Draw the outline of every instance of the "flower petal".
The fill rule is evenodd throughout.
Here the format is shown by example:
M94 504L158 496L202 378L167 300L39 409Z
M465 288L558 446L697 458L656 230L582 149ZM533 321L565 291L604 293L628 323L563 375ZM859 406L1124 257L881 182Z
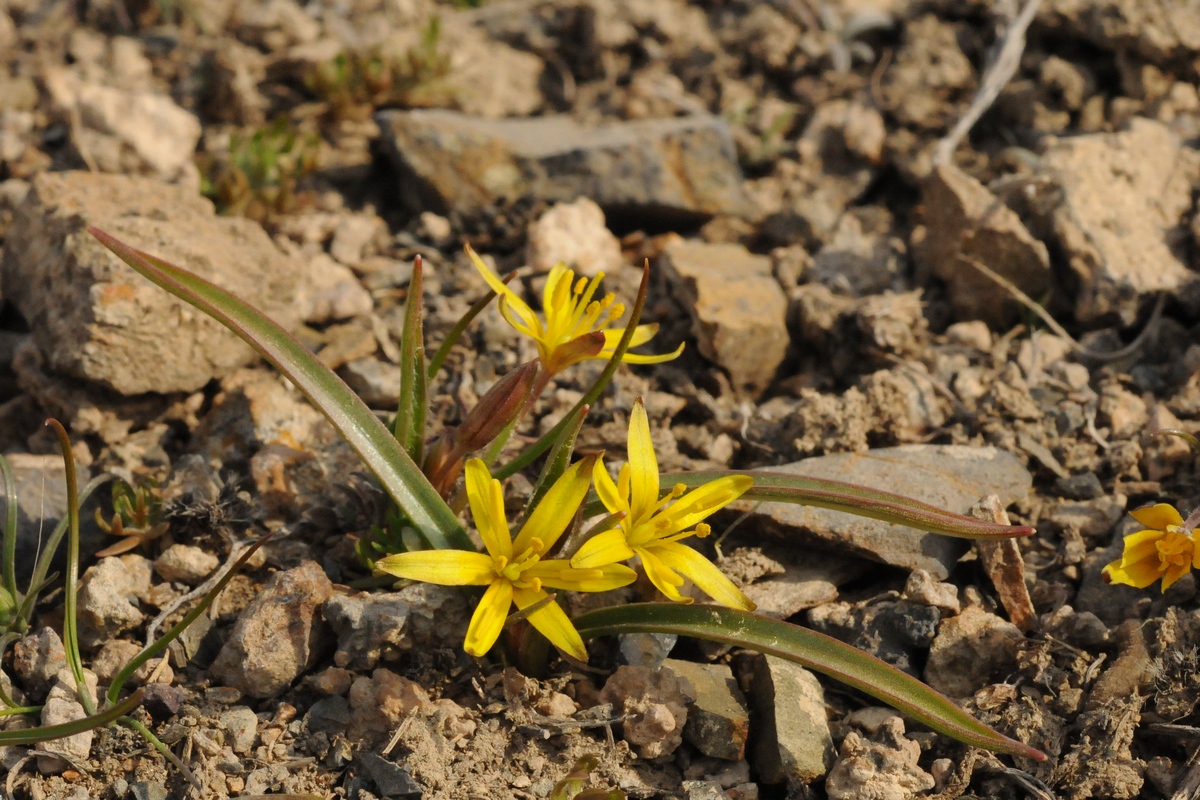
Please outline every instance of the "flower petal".
M573 519L576 511L589 490L595 456L589 456L571 466L551 487L528 518L513 543L513 552L519 555L528 548L533 538L539 538L545 547L544 552L549 551Z
M1166 537L1165 532L1158 530L1143 530L1125 537L1121 563L1125 565L1143 560L1147 558L1157 558L1158 550L1158 543Z
M493 479L485 463L477 458L471 458L465 464L465 486L475 525L489 554L497 558L502 557L511 560L513 556L513 544L504 508L503 489L500 481Z
M656 529L655 538L665 537L692 527L738 498L753 486L753 478L742 475L722 477L696 488L684 495L661 512L659 517L670 520L669 525Z
M555 602L550 602L530 614L527 618L530 624L545 636L555 647L579 661L586 662L588 658L587 652L581 637L561 607ZM513 591L513 598L519 609L524 609L547 597L547 592L518 588Z
M673 352L655 355L653 354L644 354L626 353L622 359L622 363L633 364L653 364L664 363L678 358L682 353L685 347L685 343L681 343ZM603 353L596 357L601 358L605 357ZM610 352L608 357L612 357Z
M647 324L637 326L629 344L630 348L638 346L647 342L657 334L659 328L658 324ZM605 349L612 353L623 336L625 331L624 327L605 331L606 342Z
M628 458L631 474L631 525L643 522L643 517L654 509L659 499L659 480L658 463L654 452L648 418L640 397L635 403L631 414L627 442Z
M490 288L511 305L513 310L522 320L536 320L536 316L532 310L513 289L508 286L478 255L469 244L464 246L465 251L478 271Z
M376 569L400 578L444 585L487 585L496 579L493 559L486 554L459 550L424 550L391 555L376 561Z
M611 513L624 512L628 514L630 510L627 495L621 495L616 484L607 471L602 459L597 459L593 472L593 482L597 495L607 510Z
M1164 592L1174 583L1186 574L1191 570L1190 560L1187 564L1181 565L1172 565L1168 567L1163 575L1161 587L1161 591Z
M506 579L499 579L492 583L482 597L471 619L464 643L464 650L473 656L482 657L490 650L498 638L507 618L513 600L514 590L512 583Z
M1179 511L1169 504L1161 503L1153 506L1140 508L1129 512L1137 521L1149 528L1165 531L1168 526L1183 526L1184 520Z
M601 567L592 569L578 569L573 567L570 562L564 559L548 559L535 564L522 573L522 581L531 578L538 578L544 587L555 589L583 592L600 592L618 588L631 584L636 578L636 573L628 567L620 564L607 564Z
M524 305L517 306L512 303L506 294L498 300L498 307L502 317L517 331L535 340L541 346L544 335L541 323L534 312Z
M1107 575L1110 583L1129 585L1140 589L1148 587L1164 574L1156 554L1155 556L1127 563L1123 560L1112 562L1104 568L1103 572Z
M692 598L683 597L677 590L684 584L684 580L666 565L649 549L639 547L635 549L635 553L640 557L647 576L659 591L672 601L688 604L693 602Z
M598 330L580 336L564 343L556 345L547 357L544 363L545 368L552 374L557 374L568 367L588 359L597 357L603 347L603 336Z
M649 549L667 566L675 570L691 580L699 588L720 604L752 612L757 606L751 601L711 562L696 550L683 544L671 542L658 544Z
M570 560L571 566L584 569L590 569L627 560L634 556L634 552L627 543L625 534L622 529L618 528L597 534L586 541Z

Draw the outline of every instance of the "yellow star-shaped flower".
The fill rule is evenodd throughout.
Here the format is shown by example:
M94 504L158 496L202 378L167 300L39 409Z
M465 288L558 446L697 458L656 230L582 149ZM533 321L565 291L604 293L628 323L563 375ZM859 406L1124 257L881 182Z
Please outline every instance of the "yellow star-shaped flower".
M1196 547L1192 531L1188 529L1181 514L1171 505L1162 503L1130 512L1133 517L1148 528L1125 537L1122 558L1105 566L1103 576L1107 582L1145 588L1162 577L1161 588L1163 592L1194 567L1200 570L1200 548Z
M513 539L505 516L501 483L492 478L484 462L473 458L465 464L466 490L475 525L485 545L486 553L451 550L429 550L392 555L377 561L377 568L396 577L444 585L475 585L488 587L471 618L463 648L473 656L483 656L498 639L512 604L523 610L549 599L546 588L586 592L604 591L631 584L637 575L628 567L612 563L594 568L575 568L566 559L542 559L543 555L552 548L574 516L589 487L594 455L575 464L553 485ZM587 653L581 637L557 601L548 601L527 615L528 621L561 651L581 661L587 661Z
M535 340L544 369L552 376L576 363L589 359L610 359L624 332L623 328L610 328L624 313L625 307L611 293L594 300L603 272L590 280L583 277L576 280L574 272L561 263L551 269L545 285L543 299L544 322L516 292L507 286L468 244L466 251L483 278L498 295L500 312L513 328ZM683 350L682 343L673 353L658 355L624 354L622 362L634 364L651 364L674 360ZM646 343L658 332L657 324L637 325L630 344L630 348Z
M610 513L624 513L619 527L588 539L570 561L573 567L590 568L639 556L649 579L667 597L678 602L693 602L679 593L685 577L720 604L751 611L756 607L716 566L698 552L679 541L692 536L706 537L711 531L703 520L744 494L754 483L747 475L722 477L687 492L682 483L660 499L659 473L647 416L642 402L638 399L631 415L628 438L628 462L622 466L615 484L600 461L596 462L593 478L599 498Z

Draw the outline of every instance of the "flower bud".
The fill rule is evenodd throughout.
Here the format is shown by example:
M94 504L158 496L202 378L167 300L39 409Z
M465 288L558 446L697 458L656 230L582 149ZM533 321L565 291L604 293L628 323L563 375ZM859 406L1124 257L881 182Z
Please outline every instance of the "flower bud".
M539 364L535 361L512 370L495 383L471 410L456 432L455 452L461 456L487 446L510 424L517 418L527 401L537 378Z

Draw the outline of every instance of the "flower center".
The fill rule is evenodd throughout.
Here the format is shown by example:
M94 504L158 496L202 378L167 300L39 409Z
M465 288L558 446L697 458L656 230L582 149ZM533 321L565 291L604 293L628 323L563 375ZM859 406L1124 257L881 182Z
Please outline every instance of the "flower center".
M1171 567L1189 567L1192 561L1194 544L1191 538L1177 531L1175 526L1171 526L1157 543L1157 547L1161 568L1165 570Z
M538 562L545 547L544 543L539 538L532 538L529 547L510 561L502 556L495 560L495 568L498 575L511 581L521 588L540 589L541 583L537 578L530 581L522 581L521 576L524 571Z

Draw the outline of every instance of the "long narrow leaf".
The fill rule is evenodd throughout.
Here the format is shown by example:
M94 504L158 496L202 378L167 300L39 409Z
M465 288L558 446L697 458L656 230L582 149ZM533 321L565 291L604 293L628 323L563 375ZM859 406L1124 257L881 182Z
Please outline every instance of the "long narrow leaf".
M217 319L258 351L296 385L333 424L381 482L387 492L434 548L475 549L457 518L391 434L356 394L287 332L254 307L196 275L125 244L99 229L90 226L88 231L126 263L152 282Z
M678 482L693 488L727 475L747 475L755 480L754 486L741 497L742 501L759 501L780 502L819 507L839 511L953 537L979 540L1017 538L1031 535L1035 532L1032 527L1007 525L983 521L941 509L935 506L898 494L834 480L760 471L715 471L668 473L661 475L661 484L668 489Z
M397 413L393 428L396 439L415 464L422 464L427 407L426 400L426 368L424 356L423 303L423 263L421 257L417 255L409 287L405 312L400 362L400 393Z
M18 520L18 501L15 480L7 459L0 455L0 471L3 477L5 487L6 513L2 535L3 539L2 558L3 587L8 593L14 603L18 603L20 599L16 583L15 570L15 557Z
M576 439L589 410L590 406L584 406L570 414L571 424L563 430L558 439L553 445L544 465L541 473L523 513L527 517L537 506L545 495L554 484L568 469L573 455Z
M105 711L66 723L29 729L0 732L0 746L21 746L68 737L89 730L109 725L134 710L141 703L143 690L139 690L121 703Z
M824 674L875 697L929 727L966 744L998 752L1045 761L1045 754L1033 747L1004 736L971 717L948 698L885 662L831 637L789 623L740 610L716 606L657 603L642 603L607 608L585 613L573 621L583 638L630 633L663 633L695 637L729 644L784 658Z

